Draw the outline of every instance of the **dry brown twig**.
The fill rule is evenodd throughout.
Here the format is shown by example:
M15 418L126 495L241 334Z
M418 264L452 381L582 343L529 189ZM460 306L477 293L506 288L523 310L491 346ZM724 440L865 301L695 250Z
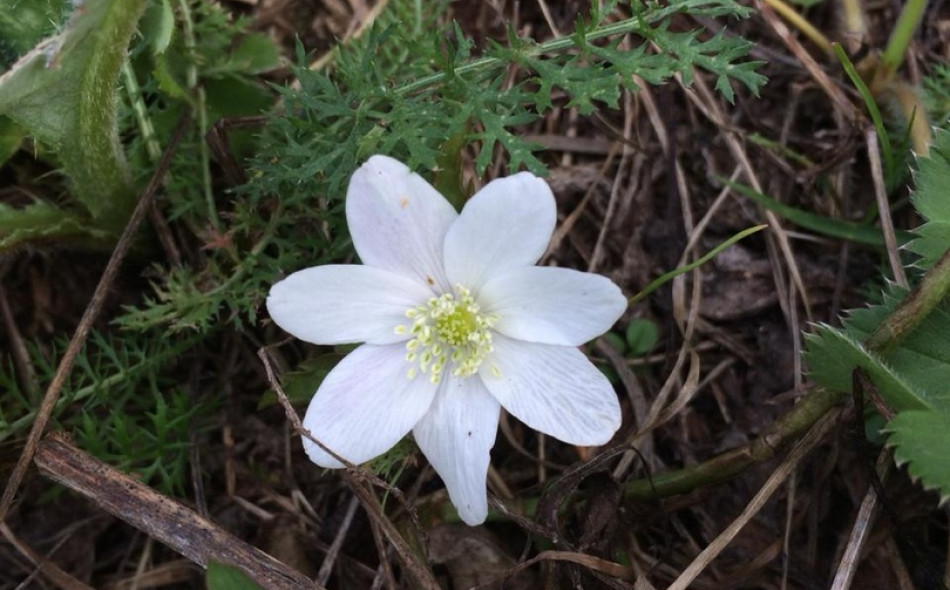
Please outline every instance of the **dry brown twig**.
M318 590L322 588L304 575L229 533L180 503L156 492L147 486L75 447L62 435L53 433L40 443L34 459L41 472L47 477L85 496L103 510L122 519L202 566L214 561L236 567L269 590Z
M25 542L16 536L6 523L0 523L0 533L13 547L30 561L36 568L35 572L28 578L22 581L20 585L25 586L30 583L33 574L40 574L64 590L94 590L93 588L64 571L47 558L37 552Z

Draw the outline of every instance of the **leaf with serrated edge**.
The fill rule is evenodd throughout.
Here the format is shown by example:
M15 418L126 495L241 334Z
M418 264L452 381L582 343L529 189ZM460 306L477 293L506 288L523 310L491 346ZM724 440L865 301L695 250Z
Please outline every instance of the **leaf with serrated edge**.
M950 447L950 413L935 411L905 411L898 414L889 422L885 430L889 434L888 445L894 447L897 464L907 464L909 473L912 477L921 481L925 488L939 490L941 503L945 502L950 494L950 461L946 452Z
M808 336L808 344L805 358L808 364L810 377L829 390L840 392L850 392L852 388L852 371L857 368L863 369L880 390L880 392L891 405L899 409L927 409L931 407L923 394L883 360L868 352L859 341L843 332L822 324L815 333Z
M916 232L919 237L907 246L922 257L918 264L927 269L950 247L950 199L947 199L947 193L950 188L950 131L938 128L934 133L933 143L928 156L919 158L915 176L916 186L912 199L916 209L928 220Z

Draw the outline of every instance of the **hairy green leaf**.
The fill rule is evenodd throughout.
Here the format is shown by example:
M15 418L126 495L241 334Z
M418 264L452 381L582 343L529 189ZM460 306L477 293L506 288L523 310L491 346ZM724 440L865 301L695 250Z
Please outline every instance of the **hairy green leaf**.
M0 80L0 115L5 115L24 127L38 140L50 146L57 152L64 171L71 180L74 196L89 212L96 223L107 230L119 231L134 207L134 193L118 136L116 121L116 87L119 71L146 0L87 0L73 12L62 33L44 41L18 61Z

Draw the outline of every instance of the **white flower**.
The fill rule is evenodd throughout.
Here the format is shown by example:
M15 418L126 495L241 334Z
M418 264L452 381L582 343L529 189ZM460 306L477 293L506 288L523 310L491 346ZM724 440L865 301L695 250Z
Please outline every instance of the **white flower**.
M545 251L556 222L556 203L546 182L525 171L488 184L468 201L460 214L428 183L392 157L372 156L351 178L346 198L346 215L354 246L364 265L328 265L300 270L273 286L267 300L268 313L280 327L302 340L319 344L365 343L348 355L328 374L310 403L303 424L317 440L351 463L363 463L387 451L412 430L416 443L443 480L462 520L471 525L482 523L487 515L486 476L501 406L528 426L575 446L607 443L622 422L619 403L610 383L576 347L610 329L627 305L620 289L605 277L568 269L534 266ZM322 467L341 467L341 463L305 437L303 444L311 460Z

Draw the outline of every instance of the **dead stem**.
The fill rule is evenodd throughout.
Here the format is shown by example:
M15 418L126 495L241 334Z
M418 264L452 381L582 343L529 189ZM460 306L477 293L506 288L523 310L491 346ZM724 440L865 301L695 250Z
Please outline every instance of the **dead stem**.
M64 436L54 433L40 443L35 455L35 461L43 475L81 494L105 511L125 521L202 566L213 561L236 567L269 590L320 590L320 586L315 584L307 577L233 535L174 500L158 493L147 486L75 447Z

